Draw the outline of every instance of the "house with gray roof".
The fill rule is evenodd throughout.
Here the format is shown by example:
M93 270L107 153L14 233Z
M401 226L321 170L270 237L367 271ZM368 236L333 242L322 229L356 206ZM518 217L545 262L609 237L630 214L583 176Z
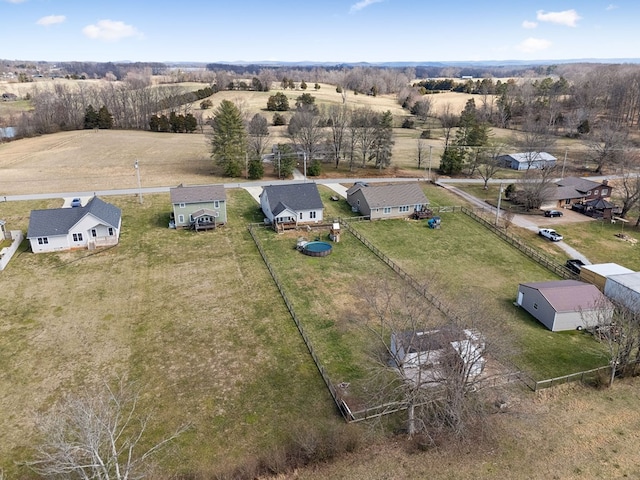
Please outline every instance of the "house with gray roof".
M578 211L592 211L595 205L599 212L604 208L614 209L614 206L605 199L611 198L612 188L606 179L601 182L578 177L566 177L555 182L557 188L550 191L549 199L553 202L552 206L562 208L571 208L575 205L580 205L585 206ZM600 200L604 202L597 202Z
M274 185L265 186L260 196L260 204L267 222L271 223L276 229L291 226L322 223L324 208L318 189L314 182Z
M551 331L574 330L599 323L602 318L611 318L613 314L613 306L595 285L573 280L524 283L519 285L516 304L524 309Z
M378 184L370 185L363 183L357 183L347 190L347 201L354 211L358 211L360 215L368 217L372 220L379 219L404 218L409 217L415 211L420 211L426 208L430 203L418 183L403 183L382 185Z
M85 206L31 211L27 235L32 251L36 253L71 250L76 249L94 249L98 247L110 246L118 244L121 227L121 210L117 207L103 201L97 197L93 197Z
M498 156L499 165L504 166L502 167L518 170L541 169L555 166L557 159L552 155L546 152L524 152L520 153L516 153Z
M170 198L172 205L172 220L176 228L192 228L196 230L213 228L227 223L226 194L224 185L211 185L189 186L180 185L170 189Z

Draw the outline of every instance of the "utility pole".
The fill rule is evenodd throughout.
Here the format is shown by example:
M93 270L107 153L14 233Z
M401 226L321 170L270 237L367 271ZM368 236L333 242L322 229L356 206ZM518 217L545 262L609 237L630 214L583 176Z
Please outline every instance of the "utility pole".
M307 156L306 152L303 152L303 160L304 176L304 180L306 183L307 179Z
M141 205L143 203L143 199L141 185L140 170L138 161L137 158L134 164L134 167L136 171L137 179L139 194L139 201Z
M561 178L564 178L565 170L566 163L567 157L568 148L565 148L565 152L563 164L561 176Z
M499 214L500 216L501 197L503 189L503 183L500 183L499 191L499 195L498 200L496 212L496 218L495 223L496 227L498 226Z
M429 145L429 167L428 180L430 183L431 179L431 170L432 152L432 145Z

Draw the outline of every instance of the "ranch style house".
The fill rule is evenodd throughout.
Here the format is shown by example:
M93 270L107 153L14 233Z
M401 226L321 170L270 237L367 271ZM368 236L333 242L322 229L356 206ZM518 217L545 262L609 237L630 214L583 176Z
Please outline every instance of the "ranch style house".
M417 183L405 183L382 185L369 185L362 183L357 183L347 190L347 201L354 211L358 211L360 215L368 217L372 220L380 219L405 218L412 215L414 211L421 211L427 208L429 202L423 191Z
M85 206L39 210L31 210L27 237L34 253L61 251L86 248L92 250L98 247L110 246L118 244L121 225L121 210L117 207L103 201L97 197L93 197Z

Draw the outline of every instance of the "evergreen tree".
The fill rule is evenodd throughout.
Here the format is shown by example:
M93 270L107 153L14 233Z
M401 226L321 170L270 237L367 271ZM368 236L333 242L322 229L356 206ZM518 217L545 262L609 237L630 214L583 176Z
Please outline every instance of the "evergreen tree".
M277 93L269 97L267 104L267 110L272 111L288 111L290 107L289 106L288 98L285 94L281 92L277 92Z
M247 139L246 132L240 111L236 105L232 102L224 99L215 111L215 115L212 123L213 131L211 138L212 152L212 156L218 165L222 167L225 175L232 177L237 177L241 176L244 165L245 156L247 151Z
M197 120L193 114L189 113L185 115L184 120L184 131L188 133L192 133L197 130L198 125Z
M248 175L249 179L254 180L261 179L264 175L264 166L260 157L254 157L249 161L248 170Z
M169 132L171 127L170 124L169 120L166 115L164 115L164 114L160 116L158 124L158 131L163 132Z
M109 111L108 111L107 107L103 105L100 109L98 113L98 128L105 129L111 129L113 126L113 117Z
M84 124L84 128L89 129L98 128L98 114L92 105L90 105L85 109Z

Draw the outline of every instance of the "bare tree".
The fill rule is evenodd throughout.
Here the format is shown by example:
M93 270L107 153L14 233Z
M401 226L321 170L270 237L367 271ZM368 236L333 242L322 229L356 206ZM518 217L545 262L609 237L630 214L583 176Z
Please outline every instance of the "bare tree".
M586 328L593 333L598 340L606 345L611 369L609 380L609 386L613 385L616 375L627 373L639 361L640 352L639 348L640 334L640 311L638 303L629 294L627 290L615 290L613 294L595 301L593 306L586 311L580 313Z
M288 134L292 140L302 151L306 155L306 159L310 162L316 158L322 138L322 129L320 125L320 116L316 114L313 108L303 106L297 110L291 119L287 128Z
M501 143L492 143L486 148L482 150L479 156L476 170L483 180L484 184L484 189L487 190L489 180L500 170L500 163L499 159L506 149L506 145Z
M527 169L536 168L534 167L539 157L539 153L547 151L552 148L555 143L555 138L549 134L547 125L535 121L530 118L527 118L523 127L523 132L517 142L518 145L522 150L526 157L527 163Z
M426 121L430 115L433 110L433 101L430 96L425 96L414 103L413 107L411 108L411 112L416 115L416 117L422 121Z
M38 426L44 441L36 447L35 458L26 464L41 476L53 478L65 478L133 480L147 477L150 473L150 460L188 428L182 427L149 448L145 436L149 423L149 416L141 416L139 409L140 394L131 384L120 380L114 388L105 384L103 390L96 392L86 391L78 396L69 396L40 421Z
M372 360L368 389L379 404L396 409L404 409L407 413L407 431L410 436L419 433L426 435L432 442L438 434L447 433L461 439L469 428L482 417L477 391L483 379L482 374L486 360L487 346L484 334L480 329L482 315L476 308L473 314L453 318L444 314L424 298L406 289L395 289L385 282L377 282L364 289L363 296L371 314L360 312L360 316L365 318L366 327L373 339ZM388 402L400 398L399 402Z
M249 145L250 149L256 158L260 158L264 152L269 134L268 127L268 122L266 118L258 113L256 113L252 118L248 125L247 129Z
M603 173L605 168L615 166L621 162L627 149L628 131L623 127L605 121L592 130L588 137L586 145L589 150L589 157L596 165L595 173Z
M440 120L442 125L444 136L444 148L446 151L452 141L453 129L458 125L459 117L453 113L451 104L447 102L438 116Z
M365 168L367 160L369 159L370 154L374 147L376 139L377 121L377 113L369 108L359 108L352 113L351 120L351 125L354 135L355 145L358 150L362 158L361 167Z
M557 171L556 167L549 167L542 169L529 169L525 171L523 176L516 183L517 187L512 199L517 203L524 206L525 210L539 209L545 201L550 198L553 192L557 187L554 183L554 177Z
M340 158L342 157L345 144L345 139L347 127L349 122L350 112L344 104L342 105L330 105L327 111L327 120L329 127L328 141L331 146L332 152L334 156L335 166L338 169Z

